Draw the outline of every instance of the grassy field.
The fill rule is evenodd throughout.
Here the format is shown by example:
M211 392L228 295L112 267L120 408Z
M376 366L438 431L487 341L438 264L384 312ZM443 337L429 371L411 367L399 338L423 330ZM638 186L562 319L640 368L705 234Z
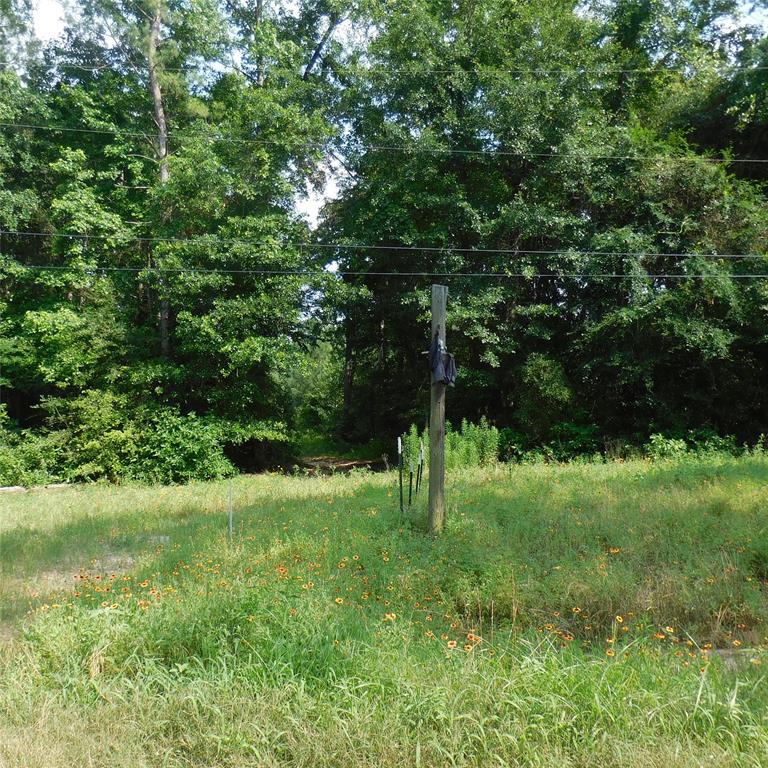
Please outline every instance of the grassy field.
M445 537L434 542L424 533L424 498L405 516L399 514L394 474L318 478L261 476L233 480L235 535L231 546L226 538L227 483L170 488L82 487L1 496L2 621L0 663L0 766L61 767L428 766L755 766L768 766L768 457L752 456L671 462L512 466L455 475L448 480L449 522Z

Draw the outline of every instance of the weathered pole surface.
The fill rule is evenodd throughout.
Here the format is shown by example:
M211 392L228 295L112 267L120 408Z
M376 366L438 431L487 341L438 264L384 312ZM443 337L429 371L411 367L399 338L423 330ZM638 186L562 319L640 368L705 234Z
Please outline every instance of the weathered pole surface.
M431 395L429 433L430 437L429 490L429 533L438 534L443 531L445 519L445 501L444 494L445 472L445 382L431 383ZM432 285L432 321L430 345L437 333L445 348L446 338L446 309L448 290L447 286L439 285Z

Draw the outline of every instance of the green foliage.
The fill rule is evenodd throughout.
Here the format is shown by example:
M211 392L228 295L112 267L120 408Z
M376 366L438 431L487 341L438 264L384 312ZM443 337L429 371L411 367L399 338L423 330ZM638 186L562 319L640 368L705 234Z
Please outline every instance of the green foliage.
M115 481L126 475L134 459L137 443L140 439L140 426L128 418L126 398L103 390L87 390L74 399L48 398L43 401L42 407L47 414L47 422L50 429L46 440L58 446L56 466L59 473L68 480L90 480L104 478Z
M542 443L529 434L510 428L500 429L500 458L504 461L568 461L581 457L592 457L601 454L603 448L598 438L598 427L594 424L584 424L566 421L552 424L548 430L550 439Z
M313 2L299 9L296 24L266 3L256 14L208 0L146 4L88 0L69 23L66 37L54 44L19 77L6 69L0 72L0 121L76 129L45 133L32 128L3 128L0 132L0 224L4 230L63 233L63 237L2 236L0 260L0 370L12 417L26 428L15 432L13 452L30 452L29 465L41 440L51 449L50 472L68 479L145 479L171 481L222 476L237 468L251 470L270 466L287 453L288 432L309 422L330 432L337 417L335 404L322 400L333 384L332 360L322 377L303 365L320 390L312 402L284 396L289 369L322 334L310 321L311 295L301 277L259 275L258 270L323 270L307 251L289 244L308 240L308 226L294 211L294 199L321 182L322 144L331 134L327 77L303 72L333 14ZM157 133L159 122L149 84L154 71L169 132L168 157L161 157ZM15 25L24 21L23 2L0 8ZM157 13L160 24L155 50L150 46L148 19ZM21 477L26 471L8 457L6 474ZM16 61L2 31L0 57ZM322 61L331 61L339 51L329 40ZM24 264L51 267L50 271L26 271ZM236 50L237 70L227 65Z
M688 454L698 456L711 455L738 455L744 451L749 452L749 447L739 449L733 436L720 436L712 430L697 430L688 432L685 436L667 436L660 434L653 434L644 448L644 453L651 459L673 459L682 457ZM761 440L759 439L755 445L755 450L759 453L761 449Z
M668 438L660 434L652 434L650 438L645 450L649 457L656 460L663 459L672 459L679 458L688 452L688 447L684 439Z
M463 468L486 467L492 466L499 460L500 439L499 430L483 416L478 424L472 424L466 420L462 421L459 431L455 431L450 422L446 422L445 449L445 465L448 470ZM403 441L403 450L404 464L406 471L412 462L415 469L418 463L419 450L423 446L425 468L429 463L429 431L426 426L420 434L416 425L412 424Z
M622 456L660 433L704 451L688 433L707 431L751 445L768 427L765 243L768 236L765 165L748 161L768 157L765 36L745 21L736 2L663 2L515 3L498 0L453 5L425 0L353 3L310 0L285 8L267 3L82 1L64 37L42 50L32 42L29 0L1 1L0 58L15 65L0 72L0 123L0 161L0 376L25 466L54 466L69 477L125 479L154 414L198 415L203 443L215 452L206 428L230 432L219 440L239 470L273 466L288 449L287 433L304 432L361 444L388 439L425 414L428 288L436 272L450 283L448 343L461 368L448 410L456 425L486 414L508 432L503 454L559 461L620 445ZM317 233L298 213L297 201L326 184L330 173L343 176L338 196L324 207ZM493 451L469 437L455 451L457 464L476 464ZM94 431L72 425L103 422L108 436L101 458ZM188 462L216 475L222 468L190 453ZM158 136L160 106L168 129L167 157ZM45 424L45 404L54 402L63 421ZM80 413L104 392L103 413ZM172 460L157 477L186 476ZM156 13L159 24L154 48L149 23ZM42 440L54 459L37 461ZM389 272L412 272L408 281L386 277ZM150 72L161 99L152 99Z
M542 438L548 434L553 424L561 420L566 414L566 409L573 400L573 394L568 384L564 368L561 363L543 354L533 352L522 367L519 399L520 403L518 408L521 420L532 432L535 437Z
M182 483L194 480L219 479L235 473L236 469L225 451L247 444L257 445L290 444L284 424L229 422L196 416L193 412L185 415L172 408L137 408L130 405L125 397L107 391L87 390L74 399L48 397L41 404L47 415L45 430L36 432L12 429L5 415L0 423L0 485L32 485L55 481L132 480L151 483Z
M56 478L54 471L56 459L52 445L43 437L24 433L12 428L5 404L0 404L0 486L29 485L44 483Z
M336 434L340 431L343 414L343 375L341 361L329 342L321 342L306 352L297 352L289 362L285 374L285 385L292 399L297 429L309 433L313 432L328 435Z
M599 432L597 425L593 424L581 424L569 422L561 422L552 426L551 431L553 449L558 460L562 460L579 456L589 456L599 452L602 447L599 442L598 436Z
M740 449L737 445L735 437L731 435L722 436L717 434L714 430L698 430L689 432L686 438L690 448L694 452L699 455L714 454L721 454L740 455L747 447ZM759 445L759 437L756 445Z
M742 26L733 3L598 2L584 5L516 4L492 1L455 8L428 2L390 4L346 93L354 147L348 162L355 175L326 213L326 239L414 248L406 251L348 252L339 263L351 272L400 270L483 275L450 279L447 338L462 370L450 403L455 420L490 413L497 424L525 435L525 450L540 449L559 455L619 441L641 446L651 433L711 429L752 442L766 427L765 360L765 280L745 277L764 273L764 258L712 259L713 254L763 254L768 225L762 165L709 163L706 157L768 157L765 131L765 73L731 71L724 50L723 22L736 30L745 67L765 60L764 35ZM344 331L359 361L348 408L350 421L369 424L372 432L406 420L417 392L424 408L423 368L419 363L427 326L429 276L409 286L364 275L347 276ZM727 125L733 138L739 118L748 123L752 146L741 136L736 154L717 131ZM597 440L553 434L556 424L595 425ZM408 152L356 152L357 146L392 144ZM444 246L444 251L419 252L418 245ZM742 115L733 99L755 106ZM703 275L697 279L674 279L654 275ZM488 281L486 273L516 276ZM722 112L724 100L733 106L729 117Z
M499 440L500 444L499 451L499 458L503 461L510 461L520 459L526 449L528 442L525 434L510 427L503 427L499 433Z
M201 479L219 479L235 473L235 468L224 455L221 440L221 433L216 424L199 418L194 414L182 415L169 409L148 413L148 423L144 426L142 438L136 447L136 457L131 463L130 471L133 476L150 482L161 483L180 483Z

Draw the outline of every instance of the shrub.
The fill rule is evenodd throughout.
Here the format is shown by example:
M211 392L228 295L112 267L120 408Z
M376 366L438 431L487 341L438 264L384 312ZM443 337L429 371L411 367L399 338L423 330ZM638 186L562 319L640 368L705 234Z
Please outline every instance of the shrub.
M81 481L133 479L153 483L180 483L196 480L218 479L233 474L236 469L223 452L225 445L238 444L251 440L278 441L287 439L280 425L236 425L190 414L184 415L168 407L151 410L131 408L124 396L102 391L85 391L75 399L48 398L40 405L47 413L45 430L37 431L12 429L4 409L0 413L0 485L34 485L58 480Z
M234 474L236 470L223 451L221 430L208 420L197 417L194 413L183 415L174 410L165 408L149 415L147 423L142 432L131 467L130 474L138 479L159 483L181 483L193 480L218 479Z
M691 450L700 455L713 454L723 454L738 455L740 452L736 443L735 437L731 435L721 436L711 430L696 430L688 432L687 442Z
M44 434L48 442L60 446L56 463L58 471L66 480L74 481L107 478L113 482L127 475L136 453L140 427L137 421L131 418L126 397L102 390L86 390L76 398L45 398L40 406L48 415L46 421L48 431Z
M60 454L60 441L52 440L47 436L35 434L31 431L13 429L7 414L6 405L0 405L0 486L43 484L60 479L55 469Z
M644 451L647 456L654 460L679 458L688 452L688 446L684 439L671 438L657 433L651 435L649 441L644 447Z
M6 405L0 405L0 486L6 486L23 484L21 479L25 469L15 445L14 434L8 427L9 423Z
M551 428L552 440L549 444L557 460L562 461L586 455L593 455L599 451L598 428L595 424L582 424L571 422L560 422Z
M742 452L737 445L735 437L729 435L721 436L710 430L691 430L684 436L667 436L660 434L652 434L648 442L643 449L644 454L654 460L662 460L682 457L687 454L704 455L724 454L729 455L738 455Z
M504 427L499 432L499 458L504 462L520 460L527 448L529 442L523 433L510 427Z
M563 365L552 357L539 353L533 353L528 356L520 372L517 418L539 441L545 440L553 425L565 418L572 409L574 397Z

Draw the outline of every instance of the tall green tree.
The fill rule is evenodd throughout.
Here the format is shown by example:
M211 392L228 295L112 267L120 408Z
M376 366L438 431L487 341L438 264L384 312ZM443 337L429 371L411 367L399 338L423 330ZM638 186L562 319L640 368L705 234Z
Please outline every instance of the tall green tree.
M707 161L704 151L686 142L682 112L660 97L670 86L689 96L699 86L702 68L710 78L725 77L720 24L733 3L604 3L587 13L577 3L557 2L535 7L503 0L450 7L438 2L389 3L370 21L375 31L349 96L350 137L344 148L351 173L340 199L326 210L327 240L378 244L380 250L340 250L339 263L350 271L477 273L483 277L450 278L449 340L461 364L461 380L451 398L455 417L486 415L525 431L532 439L547 440L568 425L595 425L605 436L641 436L655 429L714 428L753 438L768 425L767 403L755 382L765 381L765 281L730 278L731 274L765 273L765 259L711 259L710 254L764 253L767 205L758 188L738 181L727 166ZM423 358L427 279L351 276L344 316L348 433L363 435L393 431L426 412L428 381ZM689 281L665 275L706 275Z
M768 374L765 241L768 217L764 192L765 156L764 33L739 18L737 4L728 0L608 0L535 4L506 0L341 1L86 0L60 39L43 49L32 41L27 4L0 5L19 34L0 36L3 62L22 40L26 53L0 72L0 345L3 408L1 440L48 441L42 454L69 476L177 479L232 470L222 450L242 466L256 466L298 417L306 427L339 423L346 437L385 435L426 417L429 384L424 358L429 278L402 277L403 271L449 274L449 340L462 371L449 405L454 418L486 416L538 443L574 436L641 439L650 432L711 429L749 439L768 429ZM296 198L324 182L329 166L339 169L341 195L325 207L318 247L298 246L314 236L296 212ZM346 275L341 279L323 269L334 263ZM338 382L334 397L317 396Z
M266 444L285 437L292 414L281 381L299 345L308 343L306 323L308 287L302 278L257 272L314 269L310 253L293 245L308 238L307 226L294 212L294 197L319 178L323 146L333 131L326 114L329 88L322 63L335 52L328 35L328 14L309 3L294 16L262 3L256 35L236 9L213 2L99 2L83 3L78 20L28 73L24 85L17 77L6 122L57 129L4 128L3 227L23 234L4 238L4 290L7 297L3 368L11 414L23 424L38 425L51 405L109 391L117 397L127 421L133 413L151 431L155 413L196 414L214 422L222 440L245 466L263 461ZM40 104L36 115L23 107L29 95ZM28 263L53 268L49 271L22 269Z

